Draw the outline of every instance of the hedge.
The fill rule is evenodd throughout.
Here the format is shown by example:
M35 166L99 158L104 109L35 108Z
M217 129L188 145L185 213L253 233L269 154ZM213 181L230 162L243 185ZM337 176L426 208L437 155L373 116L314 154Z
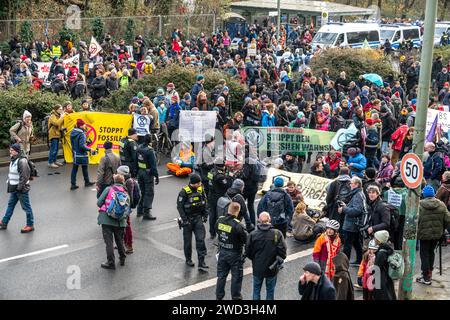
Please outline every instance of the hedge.
M450 61L450 45L445 46L436 48L435 47L433 54L435 59L436 58L439 56L442 56L443 58L443 64L446 65L446 63Z
M345 71L348 79L357 79L360 75L368 73L375 73L384 78L390 75L395 75L391 62L386 58L381 50L365 49L328 49L319 56L311 60L310 66L314 74L320 75L323 68L328 68L331 79L338 79L340 72Z

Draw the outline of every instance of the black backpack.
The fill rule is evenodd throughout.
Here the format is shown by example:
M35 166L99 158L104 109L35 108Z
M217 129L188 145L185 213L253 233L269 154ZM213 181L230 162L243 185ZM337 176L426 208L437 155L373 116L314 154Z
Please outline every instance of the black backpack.
M340 115L335 115L337 116L333 116L330 121L330 131L335 132L342 128L345 128L346 124L346 120Z
M336 199L336 201L341 201L345 203L346 204L348 204L351 199L351 191L350 180L346 180L348 181L338 181L338 189Z
M38 172L38 171L35 164L30 160L25 157L20 158L26 160L30 171L30 175L29 180L34 180L35 177L39 177Z
M399 220L400 216L399 209L392 204L385 201L383 201L386 210L389 210L390 214L390 230L391 236L394 232L398 232L400 224L399 225Z
M284 206L285 193L272 191L268 194L267 205L267 211L270 215L272 220L272 224L275 225L282 223L285 219L286 218L286 214L284 211L285 207Z

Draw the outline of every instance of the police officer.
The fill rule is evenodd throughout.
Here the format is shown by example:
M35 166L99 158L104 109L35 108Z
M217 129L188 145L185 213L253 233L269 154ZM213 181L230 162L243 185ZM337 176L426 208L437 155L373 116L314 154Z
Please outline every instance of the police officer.
M186 260L186 264L191 267L195 267L192 258L192 233L194 233L196 242L196 247L199 264L198 268L203 271L207 271L209 267L205 263L205 257L207 253L205 242L205 237L206 231L203 223L207 222L206 198L201 181L201 177L197 174L194 173L190 175L189 185L185 186L179 193L177 203L177 208L182 222L181 224L183 228L184 252Z
M128 129L128 136L123 138L120 142L120 155L121 165L127 165L130 169L130 173L133 178L137 177L138 168L137 161L137 152L138 146L136 141L138 140L137 131L133 128Z
M214 136L207 135L205 140L205 144L202 153L202 157L197 157L197 168L200 174L203 185L207 198L209 194L209 186L208 173L214 168L215 150L215 141Z
M215 227L217 219L217 202L219 198L225 195L229 187L231 187L232 182L232 178L226 173L226 169L225 164L223 158L216 158L214 167L208 175L209 185L209 189L210 191L208 197L209 210L209 214L210 222L209 220L211 240L216 237L216 231Z
M151 212L154 195L154 184L159 185L159 177L157 169L155 152L151 146L152 139L150 134L144 135L143 143L139 147L137 151L138 171L138 181L141 192L141 200L138 205L137 210L137 216L143 216L143 219L150 220L156 220L156 217L152 216Z
M228 208L228 214L218 218L216 225L218 235L219 253L217 271L216 300L222 300L225 295L225 289L226 279L230 271L232 276L231 283L231 296L233 300L242 300L241 291L243 276L243 265L245 257L243 255L243 248L247 240L247 234L237 218L240 211L240 205L236 202L231 202Z

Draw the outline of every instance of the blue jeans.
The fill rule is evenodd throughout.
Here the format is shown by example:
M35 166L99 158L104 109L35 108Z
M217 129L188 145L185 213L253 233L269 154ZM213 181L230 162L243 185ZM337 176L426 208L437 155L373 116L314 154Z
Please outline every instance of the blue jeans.
M275 277L263 278L259 278L255 276L253 276L253 300L260 300L260 294L264 279L266 280L266 300L274 300L274 296L275 288L277 281L277 275L273 276Z
M54 138L50 140L49 161L48 159L48 163L50 164L54 163L57 161L57 157L59 146L59 138Z
M25 211L27 220L27 226L34 227L34 219L28 192L24 193L18 192L10 193L7 209L2 221L3 224L6 225L8 224L13 214L16 205L20 200L21 208Z
M389 141L383 141L381 147L381 153L384 154L390 154L389 145Z
M79 165L75 164L73 164L73 166L71 174L71 183L72 185L76 185L77 176ZM81 165L84 179L86 184L90 182L89 180L88 169L88 165Z

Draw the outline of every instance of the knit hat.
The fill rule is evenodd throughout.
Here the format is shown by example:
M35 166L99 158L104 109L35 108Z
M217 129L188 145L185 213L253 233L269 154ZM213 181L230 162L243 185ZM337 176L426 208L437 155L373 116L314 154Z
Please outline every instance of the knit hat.
M143 92L138 92L137 97L139 99L143 99L144 97L144 96Z
M175 88L175 85L172 83L168 83L166 87L169 88Z
M137 132L134 128L130 128L129 130L128 128L128 136L130 136L136 134Z
M347 154L350 156L355 156L356 154L356 148L350 148L347 150Z
M396 91L394 94L395 97L400 98L400 94L399 91Z
M106 141L103 146L104 146L104 148L105 150L112 149L113 145L112 142L108 141Z
M233 190L234 189L239 189L239 190L243 188L245 185L243 181L244 180L239 179L235 179L232 185Z
M385 230L381 230L376 232L375 231L374 238L377 240L381 243L386 243L389 239L389 232Z
M228 86L224 86L223 89L223 91L229 91L229 87Z
M365 95L369 93L370 92L366 89L364 89L361 91L362 95Z
M21 145L17 143L13 144L9 147L19 153L21 152Z
M310 262L305 265L303 269L305 271L307 271L313 274L321 276L320 275L322 274L320 265L318 263L314 262Z
M197 81L199 81L204 80L204 76L203 75L199 75L196 77Z
M433 187L429 185L426 185L422 192L423 197L426 198L434 197L435 195L435 191Z
M125 165L124 165L117 167L117 173L119 174L126 175L124 176L129 175L130 171L129 167Z
M300 110L297 114L297 118L301 119L305 117L305 114L301 111Z
M201 182L201 178L198 174L194 173L189 176L189 182L191 185L196 184L200 182Z
M25 118L30 117L32 117L32 115L29 111L25 110L23 114L23 120L25 120Z
M276 177L274 181L274 186L278 188L279 188L283 187L284 183L284 182L283 178L279 177Z
M76 124L77 127L80 127L86 124L84 120L80 119L77 119Z

